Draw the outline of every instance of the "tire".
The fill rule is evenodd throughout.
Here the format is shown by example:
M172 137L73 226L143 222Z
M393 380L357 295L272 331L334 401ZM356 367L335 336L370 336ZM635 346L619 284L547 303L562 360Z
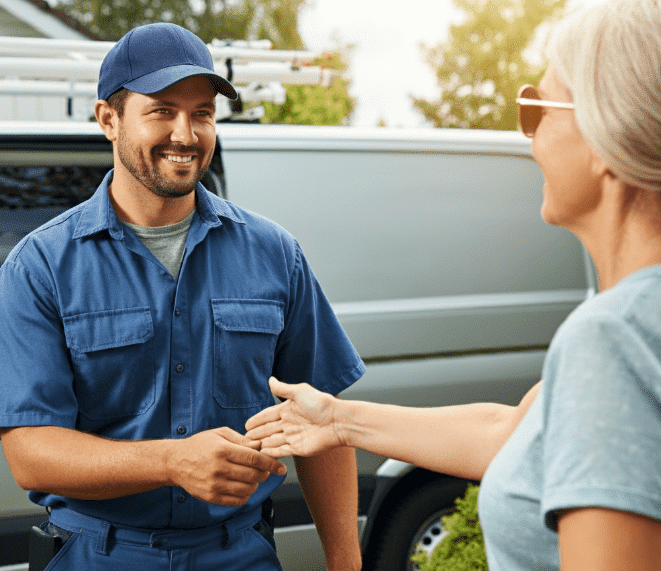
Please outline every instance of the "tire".
M455 499L465 493L467 482L462 480L439 478L414 489L407 493L401 494L391 506L383 512L383 521L376 522L370 541L370 546L364 567L364 571L419 571L419 567L409 559L420 548L430 554L446 534L440 521L441 516L453 513L456 508Z

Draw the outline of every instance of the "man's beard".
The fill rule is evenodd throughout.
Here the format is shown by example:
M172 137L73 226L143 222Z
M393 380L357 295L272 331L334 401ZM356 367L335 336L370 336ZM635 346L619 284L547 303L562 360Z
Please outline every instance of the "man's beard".
M118 143L118 155L121 162L134 178L155 195L167 198L178 198L189 194L194 191L197 185L208 169L212 157L211 154L205 164L200 164L194 173L193 178L181 181L172 180L166 176L153 164L148 164L140 155L126 140L121 132ZM196 146L168 145L156 146L152 151L152 157L167 150L173 153L187 154L194 153L198 158L203 156L202 150ZM190 175L190 168L177 173L183 176Z

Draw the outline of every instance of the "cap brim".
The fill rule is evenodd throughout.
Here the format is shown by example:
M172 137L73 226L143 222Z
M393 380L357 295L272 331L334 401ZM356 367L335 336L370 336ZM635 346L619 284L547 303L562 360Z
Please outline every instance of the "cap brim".
M151 94L161 91L182 80L192 76L203 75L209 78L216 92L226 97L231 100L236 100L238 96L236 91L232 85L223 77L215 73L210 72L207 68L191 65L181 65L158 70L135 79L123 85L128 90L143 94Z

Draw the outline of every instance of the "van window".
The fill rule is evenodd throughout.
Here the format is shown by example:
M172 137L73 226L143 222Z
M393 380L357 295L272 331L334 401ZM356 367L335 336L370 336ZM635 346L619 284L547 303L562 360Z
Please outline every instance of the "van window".
M108 170L108 166L59 166L0 166L0 264L3 263L9 253L20 240L31 231L55 216L91 197Z

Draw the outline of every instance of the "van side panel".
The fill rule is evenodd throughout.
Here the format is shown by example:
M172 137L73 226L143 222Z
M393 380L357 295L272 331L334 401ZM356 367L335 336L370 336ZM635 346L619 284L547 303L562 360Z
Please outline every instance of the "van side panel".
M380 140L376 135L359 141L311 135L301 130L298 142L294 135L279 141L277 129L272 137L246 143L247 134L221 130L230 200L283 224L299 241L345 329L364 359L446 355L545 347L562 319L584 298L588 287L582 246L568 231L547 226L540 218L543 178L530 154L529 143L522 143L515 133L499 133L511 145L499 147L477 138L460 145L447 143L459 134L430 131L416 142L394 135Z

